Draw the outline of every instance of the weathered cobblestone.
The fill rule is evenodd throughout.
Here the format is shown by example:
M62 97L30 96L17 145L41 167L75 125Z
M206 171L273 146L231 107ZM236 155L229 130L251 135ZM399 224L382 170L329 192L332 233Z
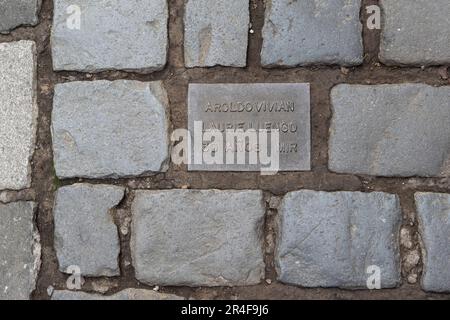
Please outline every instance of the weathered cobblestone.
M0 44L0 151L0 189L12 189L16 190L31 187L31 170L30 161L34 151L37 115L36 92L36 61L35 44L31 41L18 41L20 42L4 43Z
M218 0L189 0L186 2L185 27L185 63L187 67L210 66L218 65L240 67L246 66L247 47L249 24L249 0L230 0L226 1Z
M363 61L362 26L359 19L361 0L342 0L328 1L306 0L302 1L282 0L271 0L266 2L266 16L263 31L263 44L261 56L263 66L271 67L280 66L290 66L318 64L360 65Z
M331 128L329 152L330 158L329 166L332 171L338 172L386 176L445 176L450 174L450 110L449 106L450 92L450 87L441 87L437 88L422 84L400 84L371 86L353 85L339 85L333 88L331 95L333 114Z
M27 300L35 287L36 281L40 266L40 251L39 236L33 224L33 217L36 205L31 202L17 202L5 205L0 203L0 300Z
M424 271L422 281L422 286L424 290L438 292L450 292L450 271L449 267L450 263L450 194L426 193L416 193L415 196L416 205L420 223L421 235L424 247Z
M24 25L36 25L38 22L38 14L41 4L41 0L0 0L0 33L6 33L17 27Z
M161 82L113 81L96 81L92 82L76 82L57 85L55 89L54 104L52 119L52 129L56 175L61 178L80 177L98 178L131 176L166 170L163 165L168 156L168 127L166 113L168 106L168 99Z
M264 274L264 266L261 240L264 215L262 192L258 191L181 190L171 191L137 191L132 208L133 215L131 249L137 280L150 284L182 286L227 286L250 285L259 283Z
M166 0L104 0L100 1L92 0L83 0L75 3L71 0L55 0L54 21L53 25L52 40L53 65L55 70L71 70L89 72L96 72L104 70L132 70L146 72L160 70L165 66L168 47L168 32L167 28L168 10ZM77 26L76 22L77 8L79 8L81 25ZM67 13L69 6L74 10L72 14Z
M58 290L53 293L51 299L54 300L185 300L182 297L170 294L158 293L151 290L137 289L125 289L115 294L108 296L101 295L97 294L91 294L78 291Z
M379 267L381 272L381 286L385 288L394 287L400 283L400 277L398 235L400 226L401 212L398 198L393 195L382 193L339 192L333 193L310 191L289 192L283 200L279 211L281 220L276 258L280 281L306 287L328 287L365 288L369 275L366 268L373 265Z
M417 0L413 1L407 0L382 0L381 3L384 16L384 25L381 39L380 54L380 60L385 63L391 65L413 65L418 66L448 64L450 63L450 4L449 0Z
M117 206L124 196L124 189L120 187L100 185L77 184L72 186L63 187L58 190L56 195L54 212L55 226L55 246L61 271L66 272L68 266L79 266L82 275L89 276L114 276L120 274L118 259L120 248L117 228L113 221L110 210Z

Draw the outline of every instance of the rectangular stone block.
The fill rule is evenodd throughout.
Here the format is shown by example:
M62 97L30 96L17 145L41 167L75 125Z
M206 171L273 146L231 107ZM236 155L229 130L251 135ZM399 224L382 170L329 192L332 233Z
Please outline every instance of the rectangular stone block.
M306 171L311 169L310 158L311 147L310 118L310 93L309 84L299 83L260 83L256 84L190 84L188 100L188 126L192 136L195 135L195 121L202 121L204 130L211 129L219 130L223 137L223 156L220 164L195 161L193 153L189 170L210 171L258 171L267 166L261 161L261 154L268 154L261 146L262 141L267 141L270 151L279 149L279 171ZM279 146L271 146L270 133L267 139L258 139L258 145L249 143L248 140L240 139L228 141L226 137L226 130L242 130L247 133L249 129L254 130L266 129L270 130L279 129ZM204 151L204 156L220 146L206 141ZM245 152L245 163L238 164L236 153L240 151ZM248 158L252 152L258 155L256 163L252 164ZM236 161L227 164L227 157L230 153Z
M19 190L31 187L31 167L30 162L34 152L38 111L36 97L36 55L34 42L30 41L20 41L0 44L0 190L5 189Z
M32 202L15 202L5 205L0 203L0 260L0 300L28 300L32 292L35 288L38 274L41 262L40 257L41 252L38 232L33 223L36 204Z
M65 300L69 301L71 300L94 301L109 300L126 301L131 300L146 301L173 300L184 300L184 298L176 295L156 292L152 290L140 289L125 289L121 291L112 295L107 296L98 294L95 294L78 291L61 290L57 290L51 295L51 300Z
M168 161L168 121L166 113L168 106L167 94L161 82L143 82L122 80L124 81L109 81L75 82L56 85L53 104L52 121L52 131L55 167L57 176L61 178L81 177L96 178L115 178L142 175L166 170L166 161Z
M150 285L179 286L227 286L250 285L259 283L264 274L264 266L262 248L262 234L265 210L263 203L263 195L261 191L177 190L167 191L137 191L132 206L132 221L131 252L137 280Z
M422 288L427 291L438 292L450 292L450 198L450 194L436 193L416 193L415 198L416 206L419 219L419 228L423 245L422 251L424 255L423 259L424 265L422 279Z
M63 70L87 72L98 72L106 70L123 70L141 72L150 72L163 69L166 63L168 46L168 11L167 0L79 0L75 2L71 0L55 0L52 35L51 39L52 47L53 66L55 70Z
M389 65L406 65L421 66L446 64L450 64L450 1L446 0L382 0L381 3L384 21L382 31L379 57L382 62Z
M279 209L280 217L276 255L276 264L279 280L285 283L307 287L334 287L360 289L368 289L367 284L378 285L382 288L396 287L400 282L399 230L402 216L398 196L384 193L337 192L333 193L304 190L288 193L284 198Z
M264 27L262 31L263 43L261 55L262 65L266 67L275 67L279 66L292 67L299 65L324 64L333 64L349 66L360 65L363 61L362 25L360 19L361 0L335 0L331 1L321 0L270 0L265 2L266 6Z
M77 266L83 276L116 276L120 275L118 260L120 249L119 239L117 229L110 211L120 203L124 196L124 188L116 186L81 184L76 184L59 188L56 194L54 209L55 231L55 247L58 259L60 271L67 272L67 268L71 266Z
M363 174L378 176L422 176L426 177L441 176L449 176L450 169L450 87L434 87L423 84L371 85L339 85L333 88L331 98L333 115L331 123L329 153L329 167L333 172Z
M41 4L41 0L0 0L0 33L7 33L12 30L20 26L28 25L35 26L38 22L38 15L40 8Z
M185 63L186 67L208 67L217 65L239 67L245 67L246 63L249 23L250 23L249 4L249 0L187 0L186 5L184 22L185 30L185 41L184 45Z

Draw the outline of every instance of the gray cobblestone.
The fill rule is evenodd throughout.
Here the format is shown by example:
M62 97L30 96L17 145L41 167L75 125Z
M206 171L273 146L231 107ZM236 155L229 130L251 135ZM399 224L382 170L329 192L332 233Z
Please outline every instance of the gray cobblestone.
M166 109L168 105L167 95L161 82L113 81L96 81L92 82L76 82L57 85L55 89L54 104L52 119L52 129L56 175L61 178L80 177L96 178L133 176L165 170L164 163L168 157L168 125L166 115Z
M0 43L0 152L0 189L10 189L17 190L31 187L31 168L30 161L34 151L37 116L38 112L36 100L36 55L34 41L20 41L19 42L5 43Z
M168 9L166 0L105 0L101 1L91 0L83 0L75 2L71 0L55 0L54 18L51 42L52 43L53 65L55 70L70 70L88 72L96 72L106 70L128 70L148 72L162 69L166 64L168 45L168 31L167 27ZM81 23L78 29L72 19L76 18L77 10L68 15L67 11L70 6L79 6Z
M114 276L120 274L118 263L118 259L120 248L117 228L109 211L117 206L124 196L124 189L120 187L101 185L78 184L61 188L57 191L54 210L55 230L55 244L60 270L65 273L68 266L79 266L82 276Z
M0 0L0 33L7 33L13 29L20 26L25 25L36 25L38 22L38 14L41 4L41 0Z
M421 237L424 245L424 270L422 278L422 288L428 291L441 292L450 292L450 272L449 268L450 262L450 248L449 244L450 238L450 194L428 193L416 193L415 198L420 224Z
M278 66L287 66L291 67L299 65L324 64L334 64L350 66L362 64L363 60L362 27L359 17L361 0L337 0L333 1L313 0L294 1L290 0L268 0L266 4L266 15L263 31L262 64L267 67Z
M52 300L183 300L184 298L172 294L158 293L151 290L137 289L125 289L115 294L108 296L96 294L91 294L78 291L58 290L53 293L51 297Z
M36 206L33 202L17 202L4 205L0 203L0 300L27 300L35 287L36 281L40 266L40 252L39 235L33 224L34 217L34 213Z
M381 3L384 16L384 24L381 38L380 55L380 60L385 63L391 65L413 65L417 66L446 64L450 64L450 2L447 0L417 0L413 1L407 0L382 0Z
M366 268L373 265L379 267L381 272L381 286L385 288L394 287L399 284L400 276L398 236L400 227L401 213L399 201L396 196L383 193L340 192L332 193L312 191L289 192L283 200L279 212L281 217L276 261L280 281L291 284L307 287L326 287L365 288L369 275Z
M331 170L336 172L388 176L448 176L450 172L450 110L449 106L450 92L450 87L441 87L437 88L422 84L400 84L371 86L353 85L339 85L333 88L331 95L333 114L331 128L329 152L330 158L329 166Z
M148 284L183 286L227 286L250 285L259 283L264 273L261 236L265 211L263 206L262 191L180 190L170 191L137 191L132 208L132 231L131 250L137 279Z
M185 26L185 63L187 67L208 66L213 66L218 65L240 67L246 66L247 47L249 24L249 0L188 0L186 3Z

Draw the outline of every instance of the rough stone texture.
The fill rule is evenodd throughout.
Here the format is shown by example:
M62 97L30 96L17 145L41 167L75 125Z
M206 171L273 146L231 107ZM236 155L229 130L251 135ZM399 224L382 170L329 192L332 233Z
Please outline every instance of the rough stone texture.
M446 0L417 0L413 1L409 0L382 0L381 3L384 16L384 23L382 32L379 57L382 62L389 65L414 65L418 66L448 64L450 63L450 1Z
M307 287L323 287L366 288L367 280L370 274L366 273L369 266L376 265L381 269L381 287L386 288L394 287L399 284L400 276L398 236L400 227L401 213L399 201L396 196L384 193L337 192L333 193L310 191L289 192L283 200L279 211L281 219L276 260L280 281L291 284Z
M124 188L114 186L79 184L63 187L58 190L56 195L54 212L55 228L55 247L61 272L65 272L69 266L79 266L83 276L112 276L120 274L118 259L120 248L117 228L113 220L110 210L117 206L124 197Z
M35 44L31 41L18 41L20 42L4 43L0 44L0 168L0 190L5 189L19 190L31 186L31 172L30 161L34 151L37 115L36 90L36 61Z
M52 46L53 64L55 70L72 70L88 72L116 69L148 72L162 69L165 65L168 47L168 9L166 0L79 0L75 3L71 0L55 0L54 18L51 42ZM81 11L81 24L79 29L74 28L70 22L73 15L67 13L67 8L72 5L78 5Z
M259 283L264 273L264 267L261 238L264 219L264 212L262 192L258 191L181 190L170 191L137 191L132 206L132 228L131 251L137 280L150 284L185 286L227 286L250 285Z
M299 1L285 0L267 0L266 5L266 12L265 21L262 33L263 37L263 44L261 56L263 66L268 67L284 66L291 67L299 65L324 64L335 64L349 66L358 65L363 62L362 26L359 20L361 0L303 0Z
M424 247L423 249L424 257L424 270L422 278L422 286L424 290L438 292L450 292L450 220L450 194L426 193L415 193L416 205L420 223L420 232Z
M236 160L236 150L244 150L244 138L239 138L235 148L230 147L236 142L225 139L223 149L223 164L195 163L195 148L192 154L191 164L187 167L192 171L198 170L213 171L258 171L263 169L277 171L289 171L302 170L307 171L311 169L311 139L310 116L310 85L303 83L273 83L227 84L190 84L188 102L188 129L194 132L194 121L202 121L205 128L223 130L231 125L232 129L253 130L267 129L267 124L270 124L269 128L279 129L279 161L278 166L261 164L261 157L257 157L257 164L250 164L249 157L250 152L245 153L246 159L245 164L226 163L226 159L231 153ZM256 151L257 147L248 142L247 150ZM270 151L274 149L270 144ZM268 154L266 150L261 153ZM283 124L287 125L285 130ZM204 155L211 152L206 151Z
M40 254L39 235L33 224L33 217L36 205L32 202L17 202L5 205L0 204L0 300L27 300L35 287L37 276L40 266Z
M78 177L85 177L96 178L132 176L167 170L163 164L168 157L168 126L166 116L166 108L168 108L168 99L161 82L113 81L96 81L92 82L75 82L57 85L55 91L52 119L52 131L56 174L61 178Z
M0 0L0 33L7 33L13 29L20 26L25 25L36 25L38 22L38 14L41 4L41 0Z
M448 176L450 172L450 87L441 87L437 88L422 84L401 84L397 85L379 85L373 86L351 85L339 85L333 88L331 95L333 114L332 122L330 131L329 166L332 171L339 172L385 176Z
M185 27L185 43L184 47L185 57L185 65L188 67L200 67L220 65L224 66L245 67L246 63L248 36L249 25L250 21L249 12L249 0L187 0L184 23Z
M184 300L184 298L176 295L171 294L159 293L151 290L137 289L125 289L115 294L108 296L101 295L97 294L91 294L78 291L58 290L53 292L50 300Z

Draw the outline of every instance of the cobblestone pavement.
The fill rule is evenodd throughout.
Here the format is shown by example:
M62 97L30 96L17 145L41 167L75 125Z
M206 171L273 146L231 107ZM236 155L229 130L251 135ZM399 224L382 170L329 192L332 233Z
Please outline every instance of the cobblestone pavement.
M0 0L0 299L301 299L449 298L450 286L450 95L450 2L446 0L335 0L167 0ZM269 175L242 170L194 171L173 162L170 155L176 144L169 138L176 129L188 128L188 89L192 83L299 83L302 111L294 115L312 132L299 136L304 171L296 170ZM221 113L233 107L220 105L214 111ZM240 91L252 95L251 87L242 87ZM376 27L378 9L381 14L380 28ZM294 105L279 104L278 111Z

